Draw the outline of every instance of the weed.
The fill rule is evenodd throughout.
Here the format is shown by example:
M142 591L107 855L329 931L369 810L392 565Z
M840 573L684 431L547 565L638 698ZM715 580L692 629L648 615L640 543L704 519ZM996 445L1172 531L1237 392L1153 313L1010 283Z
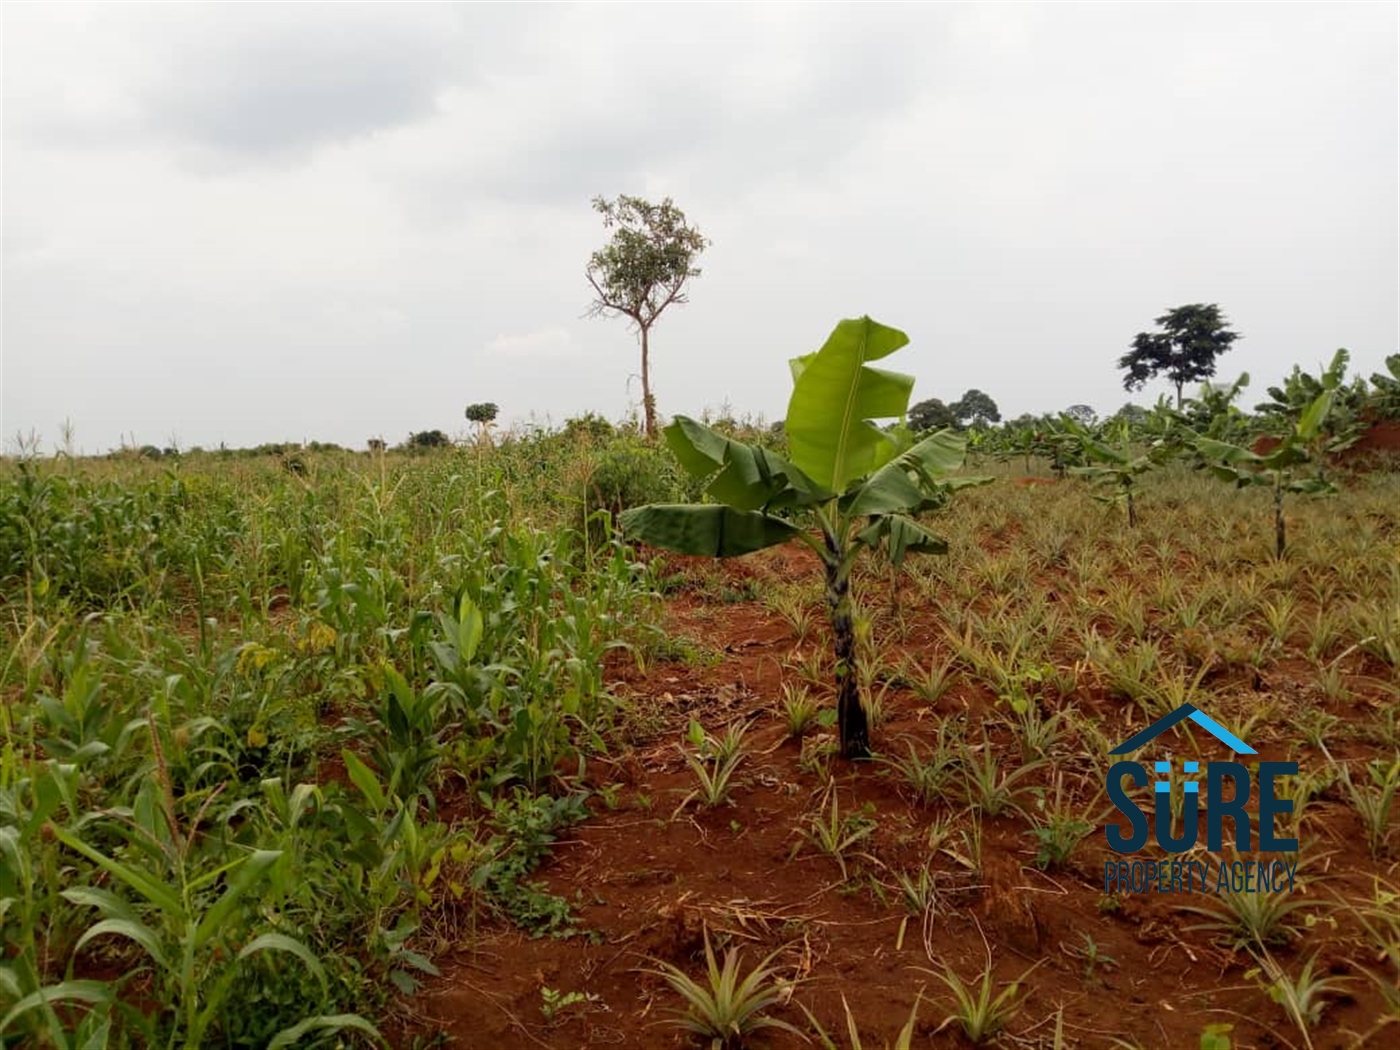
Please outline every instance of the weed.
M598 1002L601 998L596 994L574 991L565 993L543 985L540 990L541 998L541 1013L546 1023L553 1024L558 1017L571 1006Z
M1097 910L1101 914L1117 914L1123 909L1123 901L1121 895L1104 893L1100 895L1096 903Z
M483 860L473 874L473 886L486 892L491 900L519 927L534 936L569 937L575 932L569 901L552 894L540 883L527 881L527 877L547 855L558 831L585 818L587 814L582 794L555 799L548 796L530 796L519 789L511 798L494 801L491 806L492 821L497 829L485 850L488 859Z
M1098 973L1099 968L1107 968L1117 966L1118 960L1104 952L1091 935L1086 932L1081 934L1081 943L1076 946L1061 945L1062 950L1069 956L1083 962L1083 978L1086 984L1096 985L1101 983Z
M1056 776L1054 799L1044 799L1042 815L1031 814L1033 826L1028 833L1037 843L1036 866L1042 870L1060 867L1068 862L1075 848L1094 829L1094 824L1072 809L1064 798L1062 776Z

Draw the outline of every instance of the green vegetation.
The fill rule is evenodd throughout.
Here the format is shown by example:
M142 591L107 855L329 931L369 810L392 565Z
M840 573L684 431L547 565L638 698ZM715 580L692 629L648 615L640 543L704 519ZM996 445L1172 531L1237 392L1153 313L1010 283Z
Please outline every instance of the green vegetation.
M629 511L621 517L627 537L684 554L732 557L790 541L806 543L822 561L833 634L839 730L843 757L862 758L869 754L868 721L858 684L849 578L864 549L881 549L897 569L909 553L944 553L947 545L916 518L944 505L955 490L981 480L947 476L964 461L963 441L943 430L913 443L901 433L882 430L871 421L904 416L914 379L869 366L909 343L906 334L864 318L841 321L819 351L790 361L795 383L784 426L792 461L760 447L743 444L682 415L666 429L667 442L685 469L704 484L712 504L646 506ZM819 534L812 535L790 519L794 512L811 521Z
M786 1022L766 1015L766 1011L779 1002L783 989L774 961L781 951L772 952L747 974L741 974L742 952L736 948L727 949L722 966L718 963L707 931L704 943L706 973L704 982L697 982L676 966L661 961L656 968L645 972L661 977L686 1004L687 1010L673 1014L673 1023L683 1030L707 1039L712 1050L734 1050L747 1044L749 1034L766 1029L784 1030L800 1035L800 1030Z
M1232 995L1257 996L1258 1015L1236 1017L1236 1043L1281 1028L1302 1046L1341 1025L1344 1046L1381 1042L1400 1016L1400 944L1393 870L1400 759L1394 680L1400 664L1398 474L1354 469L1355 427L1383 415L1390 388L1346 378L1344 354L1317 378L1296 371L1258 416L1237 407L1247 378L1172 405L1098 419L1087 411L915 437L900 424L909 378L868 366L903 346L904 335L865 319L841 323L821 351L795 362L796 388L781 431L675 418L662 447L631 428L584 416L554 433L504 433L456 447L438 431L362 455L327 446L13 460L0 475L0 1039L2 1047L414 1045L402 1017L467 954L492 959L522 943L583 960L578 972L521 980L513 1033L561 1046L603 1019L630 1035L678 1004L677 1025L723 1047L799 1020L806 991L855 972L842 938L868 936L873 956L907 976L881 1009L853 980L844 1014L812 997L809 1033L822 1043L918 1045L914 1010L932 1003L967 1040L1057 1041L1086 1018L1028 974L1006 985L1007 940L1042 936L1027 908L1079 906L1054 962L1075 988L1111 1002L1159 944L1136 951L1137 903L1098 884L1101 759L1125 731L1190 700L1272 755L1300 757L1286 824L1308 862L1305 892L1224 891L1166 903L1189 914L1170 942L1233 964ZM631 1014L592 974L635 951L657 960L646 1001ZM617 519L634 535L691 553L728 555L797 542L735 567L679 561L621 541ZM965 453L995 474L1062 473L1051 486L974 486ZM888 751L860 777L833 756L862 754L866 724L887 727ZM655 897L614 900L613 841L635 880ZM963 953L973 918L989 937L986 964ZM1273 503L1279 543L1263 543L1256 524ZM803 580L822 572L829 625ZM918 986L924 956L938 966L933 997ZM1228 1046L1227 1026L1209 1024L1201 1042ZM746 971L738 945L767 958ZM874 914L833 918L845 902Z
M327 1045L351 1030L371 1035L391 995L410 993L433 968L436 938L495 913L538 935L573 932L569 903L529 881L559 830L587 814L569 768L608 748L621 710L602 678L608 651L649 645L653 585L647 569L610 537L596 544L570 526L577 509L561 495L519 512L541 457L562 463L554 437L495 450L489 462L307 454L304 474L244 459L201 471L194 456L170 470L132 460L93 467L21 461L0 486L0 578L5 604L0 745L0 1026L6 1045Z

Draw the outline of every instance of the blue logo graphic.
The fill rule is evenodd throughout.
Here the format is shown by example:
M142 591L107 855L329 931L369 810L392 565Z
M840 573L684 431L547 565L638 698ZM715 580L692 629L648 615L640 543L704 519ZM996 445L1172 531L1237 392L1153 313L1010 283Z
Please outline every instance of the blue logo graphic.
M1254 749L1190 703L1183 703L1181 706L1113 749L1112 754L1126 754L1144 746L1163 732L1187 718L1204 728L1238 754L1257 754ZM1194 766L1195 762L1187 765Z
M1249 768L1238 761L1213 761L1206 764L1204 793L1199 778L1185 781L1180 835L1172 835L1171 782L1159 775L1154 784L1155 839L1169 853L1180 854L1194 848L1200 838L1200 795L1205 794L1207 847L1215 853L1222 849L1224 821L1232 821L1234 846L1241 853L1253 849L1250 815L1245 811L1255 785ZM1146 845L1150 832L1147 814L1127 795L1122 782L1125 776L1137 787L1144 787L1150 779L1145 767L1137 761L1123 760L1114 763L1107 774L1106 789L1110 800L1126 819L1131 833L1125 833L1121 824L1107 827L1108 844L1119 853L1137 852ZM1275 777L1298 774L1297 762L1258 762L1259 851L1293 853L1298 849L1297 839L1275 837L1273 820L1277 814L1293 812L1293 800L1276 798ZM1184 704L1113 749L1111 754L1121 755L1136 751L1170 728L1187 719L1204 728L1237 755L1256 755L1255 749L1190 703ZM1156 761L1153 770L1160 775L1171 774L1171 761ZM1200 775L1200 762L1182 762L1183 773ZM1229 780L1233 789L1226 795L1225 781Z

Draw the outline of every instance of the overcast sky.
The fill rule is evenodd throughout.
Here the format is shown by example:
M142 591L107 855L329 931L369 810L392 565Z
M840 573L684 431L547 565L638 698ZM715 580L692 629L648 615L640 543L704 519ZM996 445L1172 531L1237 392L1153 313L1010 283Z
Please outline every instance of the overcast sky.
M1312 369L1343 345L1367 374L1400 345L1397 316L1397 8L1394 3L788 5L82 4L3 4L3 438L36 430L51 448L67 418L82 449L101 452L122 442L215 446L317 438L353 445L423 429L464 430L467 402L497 401L504 421L561 420L589 409L617 419L640 401L637 342L623 320L587 319L586 259L607 237L589 202L595 195L671 196L711 241L688 304L665 314L653 332L654 385L662 414L722 409L781 418L789 391L788 357L817 348L838 318L865 313L909 332L913 344L887 363L917 376L915 400L982 388L1010 415L1086 402L1107 413L1127 400L1115 360L1167 307L1218 302L1243 339L1221 361L1220 378L1252 373L1251 405L1296 362Z

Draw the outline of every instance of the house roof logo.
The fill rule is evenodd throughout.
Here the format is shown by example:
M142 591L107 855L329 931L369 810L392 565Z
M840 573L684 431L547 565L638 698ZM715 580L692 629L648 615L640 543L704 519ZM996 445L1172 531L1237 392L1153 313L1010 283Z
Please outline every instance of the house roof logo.
M1236 753L1245 754L1258 754L1254 749L1213 719L1188 702L1182 704L1170 713L1129 738L1109 752L1115 755L1126 754L1141 748L1166 730L1188 718L1205 729Z

